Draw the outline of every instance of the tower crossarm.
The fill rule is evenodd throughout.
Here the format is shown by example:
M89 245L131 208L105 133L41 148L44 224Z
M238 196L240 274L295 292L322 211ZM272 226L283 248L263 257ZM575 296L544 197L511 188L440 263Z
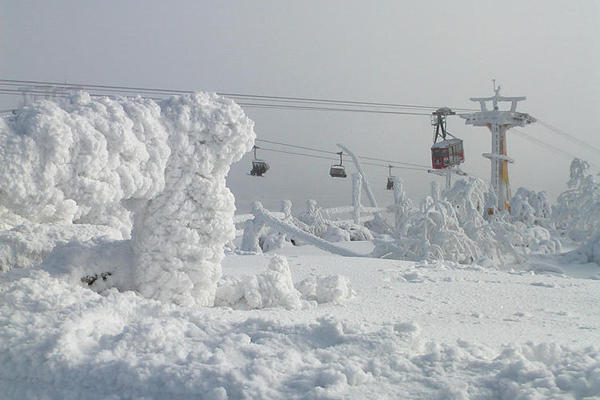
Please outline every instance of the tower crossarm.
M509 127L518 126L524 126L536 122L535 118L526 113L522 113L513 111L483 111L479 112L466 114L461 114L460 117L466 120L464 124L478 126L487 126L490 124L505 125Z

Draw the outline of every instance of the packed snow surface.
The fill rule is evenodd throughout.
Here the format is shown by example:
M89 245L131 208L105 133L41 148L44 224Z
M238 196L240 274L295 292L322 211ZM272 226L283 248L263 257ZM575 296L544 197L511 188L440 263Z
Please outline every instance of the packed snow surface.
M348 277L354 293L331 301L290 310L273 302L276 285L262 292L274 295L263 300L272 308L253 310L222 307L205 308L180 306L144 298L130 291L106 290L101 294L36 268L8 271L0 282L0 386L6 399L95 399L116 398L187 399L416 398L482 399L593 398L600 397L600 350L598 343L600 324L600 280L574 278L563 274L489 270L448 263L424 263L333 256L310 246L280 250L290 268L285 270L282 257L228 255L223 263L224 275L239 279L271 271L283 274L279 278L263 276L264 286L276 282L285 284L279 293L291 293L290 276L296 285L316 274Z

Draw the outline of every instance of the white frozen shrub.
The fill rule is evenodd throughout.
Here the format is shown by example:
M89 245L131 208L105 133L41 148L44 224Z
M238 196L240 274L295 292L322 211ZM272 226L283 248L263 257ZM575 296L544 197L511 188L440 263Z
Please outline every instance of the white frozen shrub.
M309 199L307 202L307 207L305 211L298 216L298 219L308 226L309 232L315 236L322 237L328 229L330 218L326 211L318 205L318 204L315 200Z
M107 225L119 229L125 238L129 235L131 227L129 212L120 204L123 199L152 198L164 188L164 167L169 156L168 133L161 119L161 109L154 101L140 98L130 99L91 98L87 93L82 92L59 102L42 101L23 108L14 118L0 120L0 205L31 222L40 223L85 223Z
M394 239L384 236L376 240L375 256L390 258L402 258L415 260L426 259L446 260L464 263L477 262L494 265L512 262L524 262L524 255L534 252L551 253L560 250L560 242L551 238L548 230L540 226L531 226L519 221L513 221L507 213L496 211L488 215L487 208L494 196L481 179L471 178L460 180L442 198L437 184L433 184L431 196L424 198L418 211L406 212L406 220L400 224L402 231L397 231ZM547 215L548 209L545 196L536 194L531 201L528 197L527 204L532 215ZM531 202L536 208L529 206Z
M219 281L216 292L215 305L220 306L232 306L240 308L257 309L273 307L282 307L288 309L298 309L302 307L301 294L294 287L291 272L286 258L276 254L271 260L266 271L256 275L247 276L241 278L226 277Z
M588 174L589 164L581 159L574 159L571 164L570 169L570 178L567 184L569 189L559 195L557 202L552 211L552 217L557 230L571 239L575 241L581 241L593 235L600 225L600 185L592 174Z
M322 238L328 241L333 242L337 242L350 241L350 236L349 232L331 224L327 224L327 229L322 236Z
M394 223L395 231L400 235L406 235L407 224L410 214L412 211L412 203L405 192L403 179L393 176L393 182L394 204L390 207L394 213Z
M599 230L582 244L575 252L576 253L584 257L585 261L600 264L600 230Z
M520 187L510 201L510 215L516 220L524 223L530 226L535 225L548 226L549 219L551 216L551 207L545 192L537 192L528 190L522 187Z
M196 93L188 95L170 98L161 102L163 120L168 129L171 154L165 168L165 189L153 198L129 204L134 213L134 227L132 235L132 247L136 257L134 275L137 289L147 297L184 304L213 305L217 281L220 277L224 245L236 236L232 218L235 210L233 195L226 186L225 179L231 164L240 159L252 146L255 137L252 120L248 119L241 108L231 100L212 94Z
M469 263L480 257L480 251L476 243L466 235L460 225L453 205L441 197L438 184L434 182L432 186L432 196L423 199L419 212L412 213L407 225L406 237L402 236L392 242L385 239L377 240L374 254L384 257L415 259L445 259L453 261Z
M361 225L348 221L335 221L334 223L336 227L346 232L347 232L350 241L369 241L373 240L373 235L369 229Z

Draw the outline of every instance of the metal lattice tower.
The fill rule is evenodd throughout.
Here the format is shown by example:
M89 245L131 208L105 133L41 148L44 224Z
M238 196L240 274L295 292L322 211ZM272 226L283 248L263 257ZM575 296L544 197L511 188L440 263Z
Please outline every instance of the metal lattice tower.
M509 202L511 197L508 172L508 163L514 162L507 154L506 132L511 128L517 126L524 126L537 121L533 117L525 113L516 112L517 103L526 99L526 97L506 97L500 96L500 87L495 88L495 81L494 86L495 95L491 97L481 98L471 98L470 100L480 103L481 111L474 113L461 115L462 118L466 119L466 124L477 126L487 126L490 130L492 134L492 149L491 153L484 153L483 156L491 160L491 184L494 189L498 202L496 207L500 210L509 210L510 206ZM511 102L510 110L499 110L498 102ZM487 107L488 102L491 102L492 108L490 111ZM488 210L490 213L494 210Z

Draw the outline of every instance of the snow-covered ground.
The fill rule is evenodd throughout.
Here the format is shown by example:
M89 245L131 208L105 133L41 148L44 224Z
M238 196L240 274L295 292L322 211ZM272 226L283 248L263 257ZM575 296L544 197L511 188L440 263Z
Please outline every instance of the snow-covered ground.
M111 398L178 399L201 398L213 399L362 398L580 398L600 396L600 280L579 278L551 272L501 271L443 263L425 263L335 256L309 246L283 248L277 253L286 255L295 284L313 274L322 276L340 274L348 278L352 289L352 297L325 304L303 300L303 309L289 310L281 307L253 310L177 306L110 289L103 295L56 278L37 268L5 272L0 284L0 382L2 399L100 399ZM266 269L272 255L229 255L224 260L223 271L226 276L258 275ZM352 242L351 246L364 250L366 243ZM569 266L561 265L561 269L568 274Z
M294 217L288 201L276 215L256 203L240 237L234 240L234 198L224 184L229 165L250 149L255 136L253 124L233 101L201 92L156 102L141 98L95 99L81 93L59 102L41 101L0 122L0 399L312 399L371 398L492 399L600 398L600 185L582 160L573 160L568 188L552 207L545 195L520 188L512 201L512 211L488 210L495 196L482 181L472 178L458 181L447 194L435 185L417 208L406 197L400 181L395 181L395 204L379 210L367 224L359 224L360 210L353 208L354 220L337 221L310 200L306 212Z

